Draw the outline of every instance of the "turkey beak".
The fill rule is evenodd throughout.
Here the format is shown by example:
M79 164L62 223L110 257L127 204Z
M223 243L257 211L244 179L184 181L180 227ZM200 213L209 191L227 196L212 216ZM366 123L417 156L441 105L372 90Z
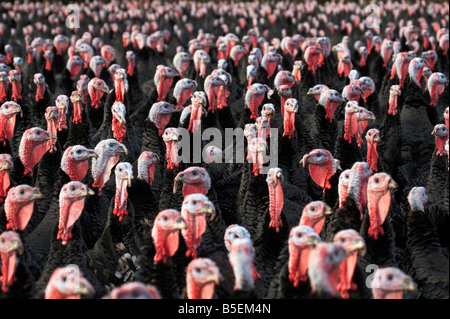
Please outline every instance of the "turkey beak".
M351 252L360 251L362 256L364 256L366 252L366 248L365 243L361 240L357 239L359 240L354 240L352 244L347 248L348 252Z
M324 214L325 216L329 216L329 215L333 214L333 210L327 205L325 208Z
M93 287L86 279L82 278L80 279L79 280L79 284L74 289L74 293L77 294L86 295L90 295L94 294L95 291Z
M177 189L179 181L180 182L184 182L186 179L184 175L182 173L181 175L177 175L174 180L173 191L174 195L175 194Z
M211 267L209 271L206 280L212 282L219 284L220 278L220 274L218 268L214 267Z
M12 112L15 113L20 113L20 116L23 117L23 113L21 107L18 105L14 105L12 109Z
M49 132L48 136L44 138L46 139L44 140L57 140L57 136L56 136Z
M376 119L375 115L372 113L371 113L366 117L368 120L372 120L375 121Z
M38 188L34 188L31 195L30 199L32 200L39 199L43 199L44 197L42 193L40 192Z
M309 155L304 155L302 159L299 163L301 165L304 167L305 167L308 162Z
M175 221L175 222L172 227L174 229L187 229L187 225L185 220L182 218L177 218Z
M395 189L399 187L399 186L392 178L389 182L388 187L390 189Z
M119 153L125 153L123 154L128 155L128 151L126 147L124 146L126 145L120 144L121 145L117 148L116 152Z
M102 87L101 86L100 91L104 93L109 93L109 88L107 87Z
M98 154L96 153L95 152L93 149L89 149L88 152L88 157L91 158L98 158Z
M404 279L402 284L400 288L404 290L411 291L415 291L417 288L416 284L413 282L409 276L406 276Z
M211 216L211 220L213 220L215 216L215 210L214 206L210 205L212 204L205 203L202 208L202 212L206 214L210 214Z
M130 172L127 177L127 186L130 187L131 187L132 179L133 181L133 176L131 172Z
M17 251L21 256L23 253L23 245L22 245L17 241L14 240L10 242L9 249L10 252L15 251Z
M320 242L319 238L318 238L315 236L311 236L307 238L309 239L305 242L306 244L306 245L314 247L318 245Z
M12 170L12 167L10 163L8 162L10 161L4 161L1 167L0 168L1 171L10 170Z
M95 191L91 190L93 189L87 188L86 191L86 195L93 196L95 195Z

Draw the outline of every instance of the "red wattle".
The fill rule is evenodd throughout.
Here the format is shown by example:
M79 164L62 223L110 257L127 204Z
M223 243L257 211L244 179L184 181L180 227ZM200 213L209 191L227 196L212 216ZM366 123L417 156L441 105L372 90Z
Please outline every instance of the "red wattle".
M283 190L280 183L275 187L269 185L269 196L270 200L269 205L269 209L271 220L269 224L269 228L275 228L276 232L279 232L279 228L283 226L281 218L281 213L283 208L284 202L284 197Z
M389 211L390 206L391 198L390 192L388 191L377 200L372 198L374 196L368 196L368 202L370 221L370 225L368 231L369 236L373 236L376 241L379 237L379 235L384 235L383 224L386 218Z
M388 114L396 116L394 115L396 115L398 111L397 106L398 108L397 96L393 96L391 95L389 99L389 105Z
M21 93L21 89L22 89L20 81L13 81L12 84L12 99L16 102L22 98Z
M167 141L166 144L166 151L167 169L171 170L179 166L178 160L178 155L175 143L175 141Z
M121 123L113 116L112 124L112 128L113 136L115 139L121 143L123 143L122 142L126 136L126 127L125 123Z
M351 290L353 291L357 289L357 285L352 280L354 272L358 257L358 252L352 252L339 266L339 282L336 289L340 292L341 298L345 299L349 299L349 295L348 291Z
M295 113L291 112L285 112L284 119L284 128L283 137L286 136L290 139L295 137L294 133L295 131Z
M126 181L122 181L121 185L116 188L115 198L114 199L114 204L113 215L117 216L120 223L123 221L124 216L128 216L127 203L127 199L128 195L127 190L127 183Z
M73 117L72 122L76 124L78 124L82 122L82 116L81 118L82 110L82 102L73 102Z
M368 143L367 154L367 162L370 166L371 170L377 172L378 170L378 153L376 147L377 149L377 143Z

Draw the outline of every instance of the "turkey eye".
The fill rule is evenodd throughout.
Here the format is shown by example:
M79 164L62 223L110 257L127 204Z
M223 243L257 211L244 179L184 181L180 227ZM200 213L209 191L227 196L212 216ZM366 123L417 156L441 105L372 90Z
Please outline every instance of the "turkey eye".
M193 205L196 205L197 203L196 199L195 201L194 199L192 202Z
M25 193L24 190L20 190L19 193L21 195L23 195Z
M168 220L168 217L167 216L163 216L163 220L166 221Z
M192 173L195 177L197 174L197 172L195 171Z
M76 152L78 154L82 153L80 152L82 151L78 149Z
M297 232L296 237L301 238L302 237L302 233L298 233Z
M343 244L345 242L345 238L341 238L340 240Z
M1 243L4 243L5 241L5 239L3 238L1 238Z
M315 207L311 207L311 211L315 211Z
M201 271L201 268L196 267L195 269L194 267L194 271L198 273L202 272Z
M73 187L72 185L70 188L71 191L74 191L75 189L74 185Z
M63 282L66 282L67 278L67 276L66 278L65 276L61 278Z
M122 168L118 168L120 169L117 171L122 172Z
M379 183L379 179L377 178L376 177L374 181L376 182L374 183Z
M389 281L392 281L393 279L393 275L391 274L390 273L387 277L388 282Z

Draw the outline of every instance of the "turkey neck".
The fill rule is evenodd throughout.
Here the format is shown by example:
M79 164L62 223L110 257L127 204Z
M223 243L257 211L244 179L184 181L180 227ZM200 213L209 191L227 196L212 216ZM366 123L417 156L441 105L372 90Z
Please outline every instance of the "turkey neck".
M8 86L7 81L0 81L0 103L3 103L7 101L8 97Z
M378 160L377 143L375 142L368 142L367 145L367 163L369 164L372 171L378 171Z
M307 275L308 264L309 260L309 256L312 250L312 247L307 247L303 248L297 247L290 248L288 265L289 273L289 279L294 287L298 287L301 282L305 282L308 280Z
M219 110L225 108L223 107L227 107L227 99L229 95L230 94L225 85L221 85L219 88L217 96L217 107Z
M92 161L92 174L94 178L94 182L92 186L98 189L99 197L101 194L101 190L105 182L109 179L112 167L116 165L119 160L120 156L116 155L110 156L101 153L97 159L93 158Z
M287 136L289 138L294 138L295 126L295 122L296 114L295 112L291 112L285 111L284 114L284 118L283 122L284 124L284 129L283 136Z
M101 100L104 94L101 90L98 90L93 87L92 86L89 90L89 94L91 101L91 107L93 107L96 109L100 106Z
M21 83L20 81L13 81L11 82L12 88L12 99L16 102L22 98L21 93L22 88Z
M342 298L347 299L350 297L348 293L349 290L354 290L356 284L354 284L352 280L355 268L357 263L358 257L358 252L351 252L347 258L343 261L341 263L339 267L339 283L337 287L338 291L339 291Z
M192 133L196 132L200 132L201 119L203 108L202 109L202 104L197 103L193 103L192 106L190 120L188 130Z
M258 110L259 106L264 99L264 95L262 94L252 94L251 98L250 96L249 107L251 114L250 119L256 119L258 116Z
M271 220L269 224L269 227L275 228L276 232L279 232L279 228L282 227L281 213L283 208L284 203L284 199L283 190L279 181L274 185L268 184L269 192L269 209Z
M45 88L45 83L38 83L37 86L36 90L35 99L36 102L44 98Z
M345 117L344 130L344 139L348 141L351 145L353 137L355 137L358 133L358 123L356 115L356 113L347 114L349 113L347 113Z
M119 101L123 103L125 103L125 98L126 88L125 81L124 79L120 79L115 81L115 94L116 98L115 101Z
M19 259L15 251L10 251L6 253L1 253L1 262L2 262L0 279L2 284L2 291L6 293L9 291L9 287L16 281L15 273L17 268L19 264Z
M116 180L116 190L114 198L114 202L113 215L117 216L119 220L119 222L122 222L124 217L128 215L127 204L128 194L127 189L129 182L127 179L125 179L117 177Z
M157 101L164 101L165 98L173 82L173 78L164 76L162 73L160 76L159 82L157 86L158 97Z
M73 117L72 122L76 124L78 124L82 122L82 102L80 101L76 101L74 102L73 103Z
M171 170L179 166L178 157L178 151L176 147L176 141L172 140L168 140L170 141L165 141L166 147L166 151L167 169Z
M112 127L113 137L118 141L121 143L122 143L126 136L126 132L127 130L126 125L124 122L120 122L113 114L112 119Z
M384 223L390 208L391 196L390 191L388 191L384 194L379 194L377 193L369 194L367 199L368 209L370 220L370 226L368 230L368 235L374 237L375 241L379 238L379 234L384 235L383 223Z
M61 198L60 201L60 214L58 228L57 239L62 241L62 245L66 245L68 241L73 238L72 230L73 226L80 216L84 208L84 197L80 198L82 199L72 200Z
M389 98L389 105L388 114L393 115L393 116L397 115L398 111L398 95L393 95L391 94Z

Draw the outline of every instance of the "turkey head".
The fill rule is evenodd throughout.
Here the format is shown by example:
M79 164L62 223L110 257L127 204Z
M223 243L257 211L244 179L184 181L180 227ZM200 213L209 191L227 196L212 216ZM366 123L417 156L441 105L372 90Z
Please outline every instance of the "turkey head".
M386 173L377 173L368 178L367 189L367 202L370 219L370 226L367 234L377 240L379 236L384 234L383 224L389 211L391 202L391 189L397 188L398 184L394 181L392 179L390 175Z
M78 266L70 264L66 266L55 269L50 278L45 289L45 299L81 299L81 296L86 296L93 295L95 292L94 288L88 280L82 274Z
M403 299L404 291L415 291L417 287L412 278L399 269L395 267L387 267L376 270L373 276L372 287L373 299Z
M160 161L158 155L150 151L143 151L140 155L138 159L138 168L137 166L138 174L138 178L144 181L150 185L151 186L154 180L155 164Z
M69 147L65 150L61 159L61 169L69 176L72 181L82 181L86 175L89 168L89 160L92 158L97 158L98 156L93 149L89 149L81 145L75 145Z
M358 232L353 229L346 229L340 231L336 233L332 242L343 245L345 250L347 251L348 255L340 265L339 276L339 281L337 289L340 293L341 298L347 299L350 298L348 291L353 291L358 288L355 282L353 282L353 275L357 262L360 252L363 256L365 253L366 246L363 239Z
M95 192L91 190L83 183L76 181L71 181L63 186L60 191L59 198L59 207L60 205L59 213L60 213L59 217L58 232L56 238L61 241L62 245L66 245L69 240L73 238L72 231L73 226L80 216L84 208L85 202L85 198L89 195L95 195Z
M181 172L177 174L174 180L174 184L173 191L175 193L179 183L181 182L183 184L182 189L183 196L185 197L191 194L199 193L205 195L209 192L211 185L211 179L207 171L202 167L193 166L188 168Z
M99 157L92 157L92 166L91 171L94 182L91 187L97 188L99 196L105 183L109 180L112 168L117 164L121 155L123 154L127 155L128 153L126 146L120 143L114 139L107 139L99 142L95 147L94 151Z
M179 211L172 209L167 209L159 212L155 219L151 234L156 251L153 261L166 263L168 258L173 256L179 248L179 234L180 230L185 230L187 227L186 222Z
M115 172L115 180L116 190L114 198L114 202L113 215L118 217L119 222L123 221L124 216L128 216L127 204L128 196L127 188L131 186L131 182L133 178L133 173L131 164L127 162L121 162L116 165Z
M216 265L211 259L207 258L198 258L191 261L187 267L186 276L186 291L188 299L212 299L214 295L215 287L216 284L219 284L220 278L220 273L219 269Z
M48 141L56 140L57 137L52 135L51 132L42 129L38 127L34 127L27 130L23 133L19 148L19 156L22 163L24 167L24 175L28 175L33 176L33 169L40 160L45 153L50 150Z
M2 292L8 292L10 287L16 280L15 273L19 264L20 257L23 253L24 249L22 241L18 233L11 231L4 231L0 236L0 254L2 266L1 269L0 281L2 286Z
M290 230L288 241L289 257L288 265L289 275L289 279L294 287L298 287L301 282L305 282L308 280L307 276L307 272L310 254L314 247L321 242L321 238L310 226L304 225L298 225Z
M305 155L299 163L304 167L309 164L309 169L310 175L314 182L319 186L323 188L323 192L325 192L325 189L330 189L331 187L329 180L337 171L339 167L339 160L333 158L333 157L329 151L324 149L316 149Z
M216 211L213 203L205 195L196 193L185 196L182 204L181 213L182 216L186 222L187 228L182 230L182 235L187 245L186 257L197 258L198 253L198 249L202 241L202 236L206 230L207 226L206 215L210 215L211 220L214 219Z
M34 187L24 184L10 188L10 189L6 197L4 207L7 222L6 229L14 231L23 231L26 227L33 213L34 205L34 200L43 198L43 196L40 192L38 188Z

